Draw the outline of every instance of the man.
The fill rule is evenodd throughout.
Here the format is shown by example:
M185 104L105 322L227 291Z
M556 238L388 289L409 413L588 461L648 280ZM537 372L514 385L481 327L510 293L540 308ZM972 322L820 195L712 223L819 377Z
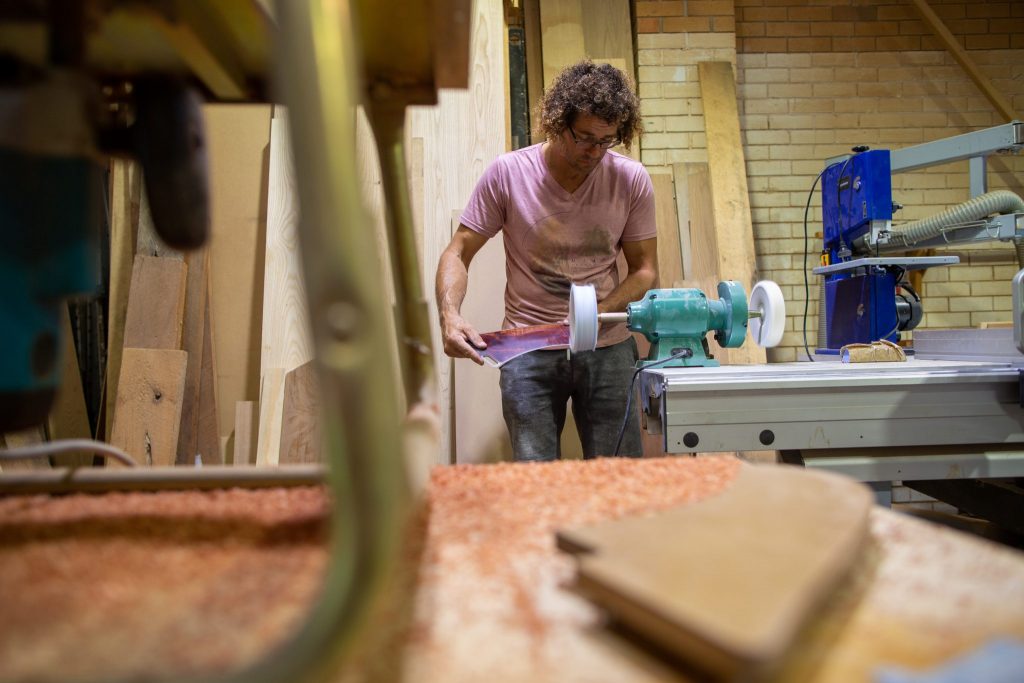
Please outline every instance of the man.
M563 69L543 97L540 119L546 142L502 155L485 171L460 219L459 228L441 257L435 282L445 353L484 363L477 350L487 348L476 329L460 315L471 260L487 240L502 230L506 255L505 329L566 321L570 284L595 284L599 312L622 311L654 285L657 277L656 232L652 181L641 163L609 150L620 143L627 148L640 132L639 102L623 72L609 65L584 61ZM568 356L565 350L545 350L524 354L501 368L502 405L516 460L554 460L560 456L559 439L570 397L585 458L615 454L638 350L624 323L601 326L597 351ZM638 419L635 412L627 422L618 454L639 457L642 453ZM620 283L616 261L622 252L629 270Z

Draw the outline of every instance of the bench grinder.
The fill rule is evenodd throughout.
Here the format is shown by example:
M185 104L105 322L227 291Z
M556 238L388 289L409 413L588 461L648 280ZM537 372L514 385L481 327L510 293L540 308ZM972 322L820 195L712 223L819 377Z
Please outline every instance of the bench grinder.
M716 342L723 348L736 348L742 346L749 328L754 341L762 347L774 347L780 342L785 326L785 303L780 289L775 282L759 281L752 289L749 305L742 286L736 281L724 281L717 284L718 300L709 299L701 289L656 289L648 291L641 300L629 303L625 312L598 313L596 294L593 285L572 285L570 291L569 318L570 335L569 346L573 353L595 350L600 324L624 322L631 331L641 333L652 344L647 358L638 362L639 367L657 363L666 367L718 366L719 362L710 354L706 338L707 332L714 332Z

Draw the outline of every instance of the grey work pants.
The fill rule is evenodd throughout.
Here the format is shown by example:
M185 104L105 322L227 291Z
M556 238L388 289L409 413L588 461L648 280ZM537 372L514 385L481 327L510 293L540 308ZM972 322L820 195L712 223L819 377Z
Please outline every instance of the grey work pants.
M630 384L638 356L635 341L632 337L620 343L567 357L566 350L543 350L525 354L502 366L500 383L504 418L510 434L515 459L521 461L545 461L560 459L560 435L565 423L567 402L571 397L573 414L586 459L613 455L624 417ZM638 406L634 399L618 455L642 457Z

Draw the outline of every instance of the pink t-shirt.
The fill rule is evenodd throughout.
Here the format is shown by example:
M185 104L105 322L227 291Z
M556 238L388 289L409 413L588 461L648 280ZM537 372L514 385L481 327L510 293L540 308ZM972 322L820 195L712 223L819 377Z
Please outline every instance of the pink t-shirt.
M490 239L503 229L506 263L505 317L502 328L557 323L567 318L570 283L595 285L599 302L620 284L617 260L623 242L644 240L657 236L652 182L643 164L610 150L576 191L570 194L549 174L540 143L501 156L488 167L476 186L459 222ZM624 324L602 325L598 341L599 347L617 343L630 336Z

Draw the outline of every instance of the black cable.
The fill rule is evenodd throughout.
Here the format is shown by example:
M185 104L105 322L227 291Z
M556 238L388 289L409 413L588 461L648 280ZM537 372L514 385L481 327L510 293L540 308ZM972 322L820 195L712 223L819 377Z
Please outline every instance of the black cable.
M805 300L802 324L804 349L809 360L813 362L814 358L809 351L807 339L807 324L809 301L809 290L807 260L808 254L808 243L809 239L808 222L809 207L814 194L815 189L819 181L827 169L823 169L818 175L813 184L809 192L805 208L803 227L804 231L803 272ZM819 321L819 325L824 324L824 321Z
M632 376L627 397L627 402L625 414L623 422L619 432L613 457L618 457L621 444L631 413L631 405L636 379L642 371L671 361L683 357L687 357L693 354L691 350L687 348L676 353L667 358L647 364L636 369Z

